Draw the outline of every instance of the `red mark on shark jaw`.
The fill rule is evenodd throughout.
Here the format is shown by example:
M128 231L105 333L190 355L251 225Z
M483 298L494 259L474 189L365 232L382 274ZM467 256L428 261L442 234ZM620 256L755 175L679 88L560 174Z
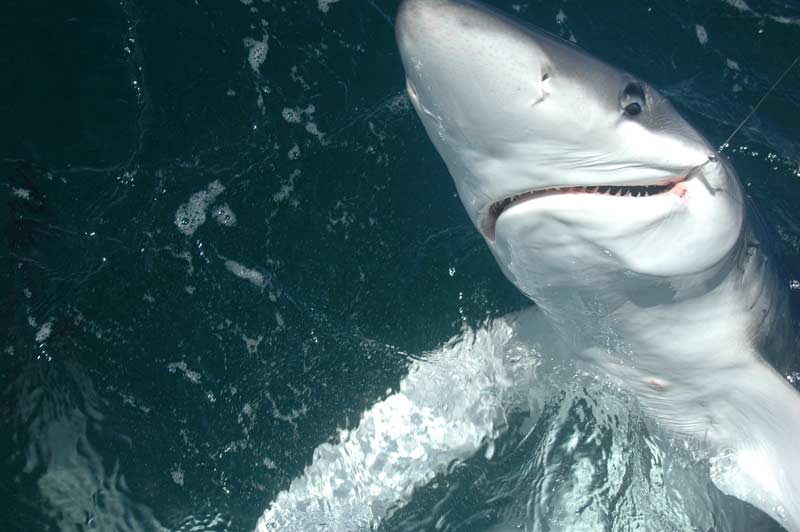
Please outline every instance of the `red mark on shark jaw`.
M685 199L688 193L688 189L686 185L685 181L678 182L671 188L669 192L676 195L681 199Z

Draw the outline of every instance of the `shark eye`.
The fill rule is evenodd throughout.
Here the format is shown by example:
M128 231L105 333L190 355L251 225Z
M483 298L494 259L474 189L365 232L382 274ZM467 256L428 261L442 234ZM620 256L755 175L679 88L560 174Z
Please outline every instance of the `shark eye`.
M634 82L630 82L625 87L620 97L620 105L625 115L632 117L640 114L644 108L646 100L644 90L641 84Z
M629 104L624 107L624 111L626 115L631 116L635 116L641 113L641 107L639 103L634 102Z

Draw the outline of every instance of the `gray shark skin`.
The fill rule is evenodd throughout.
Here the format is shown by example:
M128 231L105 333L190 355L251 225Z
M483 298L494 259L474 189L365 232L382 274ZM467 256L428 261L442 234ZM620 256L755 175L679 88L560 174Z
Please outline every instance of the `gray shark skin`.
M525 403L535 422L537 405L545 394L545 360L561 357L589 377L607 384L600 392L613 404L611 389L625 390L655 429L705 452L704 472L722 492L754 505L790 532L800 532L800 395L780 372L795 347L786 286L764 248L764 229L748 206L735 170L652 86L589 55L578 47L471 0L403 0L396 21L396 36L406 73L408 95L429 136L447 166L466 211L508 279L536 305L466 333L412 364L399 389L364 413L357 428L316 449L312 465L269 505L256 530L372 530L410 499L415 490L456 462L483 450L508 427L508 412ZM566 525L542 522L540 508L532 515L509 524L505 529L560 530ZM697 530L695 525L676 522L660 528L648 523L647 530ZM580 530L605 530L608 525L581 522ZM715 516L701 530L716 527Z

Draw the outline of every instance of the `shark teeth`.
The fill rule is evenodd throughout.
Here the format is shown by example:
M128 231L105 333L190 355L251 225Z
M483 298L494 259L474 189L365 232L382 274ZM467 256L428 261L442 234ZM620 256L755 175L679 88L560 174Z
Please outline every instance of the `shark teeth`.
M527 200L540 196L565 193L583 193L609 195L624 197L643 197L655 195L666 192L677 184L673 182L668 184L652 185L628 186L589 186L555 187L530 191L514 195L493 203L490 208L490 216L495 219L505 210L512 205L522 200Z
M677 185L688 178L684 177L671 182L649 185L603 185L583 186L553 187L529 191L513 195L492 203L481 222L482 231L489 241L493 242L497 220L503 212L514 205L540 196L581 193L587 194L610 195L624 197L644 197L662 194L669 192Z

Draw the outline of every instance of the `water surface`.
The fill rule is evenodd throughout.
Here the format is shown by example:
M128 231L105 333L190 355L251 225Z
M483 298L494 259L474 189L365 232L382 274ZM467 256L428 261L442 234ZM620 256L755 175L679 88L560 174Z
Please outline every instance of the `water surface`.
M43 4L12 0L0 21L0 158L2 299L0 472L6 530L251 530L266 507L310 463L313 449L357 424L361 412L397 386L412 361L440 348L450 338L528 304L501 275L462 209L450 178L404 95L404 77L393 34L394 0L75 1ZM714 143L722 142L800 50L800 6L786 2L590 2L497 0L493 5L562 36L657 85ZM549 402L547 420L526 440L524 423L501 438L490 460L483 453L424 487L383 525L383 530L486 530L512 520L531 490L542 488L543 441L593 431L585 398ZM753 200L771 226L786 266L800 251L800 70L792 72L736 137L729 152ZM701 485L692 493L710 493L708 505L726 509L714 526L721 530L777 529L748 508ZM626 420L602 445L636 459L647 455L646 429ZM587 468L603 462L591 445L574 460ZM648 502L623 482L617 488L635 506ZM663 525L678 528L682 516L666 517ZM579 471L572 462L564 466L565 479ZM568 523L575 517L552 515L551 523ZM614 512L636 512L621 504Z

